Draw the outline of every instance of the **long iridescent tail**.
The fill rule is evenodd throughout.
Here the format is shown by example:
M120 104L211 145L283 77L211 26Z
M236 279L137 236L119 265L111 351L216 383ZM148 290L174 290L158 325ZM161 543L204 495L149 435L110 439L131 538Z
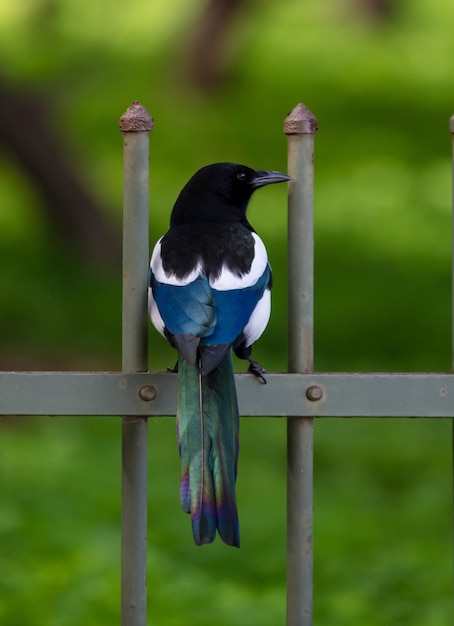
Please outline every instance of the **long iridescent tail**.
M198 365L190 365L183 357L179 358L178 377L177 433L181 460L180 500L184 511L191 514L194 540L197 545L210 543L214 540L217 529L221 537L226 544L239 547L239 527L235 489L237 471L239 431L239 416L234 379L231 350L221 363L205 377L200 374Z

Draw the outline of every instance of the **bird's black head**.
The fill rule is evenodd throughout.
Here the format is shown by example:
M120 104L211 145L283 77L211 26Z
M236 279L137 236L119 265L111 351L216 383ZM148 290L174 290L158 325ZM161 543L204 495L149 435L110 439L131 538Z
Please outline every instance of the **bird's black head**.
M175 225L190 222L242 222L247 223L246 216L247 205L255 189L269 184L291 180L288 176L279 172L264 170L256 170L243 165L232 163L216 163L204 167L196 172L182 190L173 209L171 219L171 225Z

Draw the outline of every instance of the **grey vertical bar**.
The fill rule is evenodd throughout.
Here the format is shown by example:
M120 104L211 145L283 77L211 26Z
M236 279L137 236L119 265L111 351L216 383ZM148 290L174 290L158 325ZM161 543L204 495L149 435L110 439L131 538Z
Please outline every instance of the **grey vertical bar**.
M288 138L288 173L292 179L289 185L288 228L288 361L289 373L308 373L313 372L313 173L314 135L318 130L316 117L302 104L298 104L285 120L284 131ZM312 533L313 519L313 418L293 417L288 419L287 439L287 626L312 626L313 565Z
M147 282L149 256L148 227L149 133L153 127L153 120L140 103L134 102L120 118L120 128L124 137L123 283L122 354L122 370L129 373L147 371ZM121 556L121 626L146 626L146 561L147 539L147 417L124 417L122 428L122 533Z

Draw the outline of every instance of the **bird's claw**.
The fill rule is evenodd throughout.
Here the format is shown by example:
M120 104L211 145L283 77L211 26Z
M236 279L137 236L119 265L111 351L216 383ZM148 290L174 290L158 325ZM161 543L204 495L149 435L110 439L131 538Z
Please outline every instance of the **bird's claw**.
M174 373L174 374L178 373L178 360L174 367L168 366L167 367L167 372L170 373Z
M249 358L249 362L250 364L248 370L251 373L257 378L264 384L268 383L267 382L265 377L264 376L267 372L259 363L250 359Z

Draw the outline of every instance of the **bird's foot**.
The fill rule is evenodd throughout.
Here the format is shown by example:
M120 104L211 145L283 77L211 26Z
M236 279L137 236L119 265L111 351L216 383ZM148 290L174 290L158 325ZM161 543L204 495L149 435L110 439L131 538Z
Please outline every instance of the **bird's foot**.
M264 384L268 383L267 382L265 377L264 376L267 372L259 363L251 359L248 359L250 365L249 366L248 371L254 375L257 378Z
M170 373L178 373L178 360L173 368L169 366L167 368L167 372Z

